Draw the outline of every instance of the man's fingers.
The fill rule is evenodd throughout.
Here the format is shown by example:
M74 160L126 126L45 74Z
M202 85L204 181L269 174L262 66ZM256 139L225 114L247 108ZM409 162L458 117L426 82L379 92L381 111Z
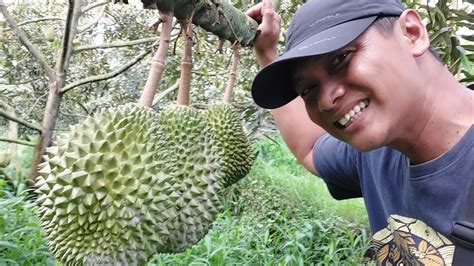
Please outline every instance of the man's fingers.
M245 14L250 17L257 21L259 23L261 23L262 19L262 9L263 3L260 3L254 6L253 6L246 11Z
M273 27L274 20L275 16L275 13L272 7L272 0L263 0L262 5L263 5L262 8L261 13L262 11L262 21L261 26L264 27Z
M263 11L268 10L273 10L272 7L272 0L264 0L262 1L263 7Z

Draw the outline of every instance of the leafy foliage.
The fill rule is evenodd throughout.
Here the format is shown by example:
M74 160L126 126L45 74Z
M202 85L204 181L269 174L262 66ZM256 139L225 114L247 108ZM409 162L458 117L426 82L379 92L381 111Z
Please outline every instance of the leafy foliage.
M472 13L474 6L465 1L455 1L441 0L434 4L427 4L422 1L406 1L408 6L416 8L427 21L426 26L429 32L432 46L434 47L440 58L447 66L450 72L458 76L461 81L466 83L470 83L474 82L474 39L472 33L474 29L474 17Z
M5 181L0 179L0 211L0 265L54 265L54 258L50 253L43 239L36 214L37 208L32 202L28 201L26 192L17 195L8 188Z

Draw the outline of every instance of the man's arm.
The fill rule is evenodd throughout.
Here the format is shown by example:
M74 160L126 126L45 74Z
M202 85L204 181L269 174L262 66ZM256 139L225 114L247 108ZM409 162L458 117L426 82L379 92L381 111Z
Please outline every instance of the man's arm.
M300 163L312 173L317 174L312 159L312 149L317 139L326 132L311 121L306 111L303 100L298 96L295 100L279 108L271 110L278 128L285 142ZM258 29L259 35L254 46L254 48L257 60L261 67L267 65L278 57L278 53L276 48L280 32L281 17L272 8L272 0L263 0L262 2L250 8L245 14L253 18L260 24Z
M317 139L326 133L323 129L311 121L306 111L303 100L299 96L296 99L285 105L279 108L272 110L272 112L278 128L285 142L298 161L308 170L314 174L317 174L313 162L313 147Z

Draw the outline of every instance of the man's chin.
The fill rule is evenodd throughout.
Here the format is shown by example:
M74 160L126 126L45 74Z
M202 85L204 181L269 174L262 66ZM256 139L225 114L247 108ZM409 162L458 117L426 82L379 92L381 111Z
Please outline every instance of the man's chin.
M366 140L361 140L359 141L355 140L349 141L349 144L353 147L359 151L364 152L368 152L379 148L384 146L372 141L369 141L365 139Z

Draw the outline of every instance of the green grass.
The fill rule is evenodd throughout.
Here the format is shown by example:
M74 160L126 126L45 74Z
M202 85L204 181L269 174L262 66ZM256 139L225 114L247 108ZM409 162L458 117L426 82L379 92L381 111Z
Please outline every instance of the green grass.
M296 161L280 138L276 140L268 140L258 143L259 157L250 174L229 192L228 208L216 221L213 228L205 238L192 248L180 254L157 254L150 261L149 265L318 265L349 265L374 264L363 256L370 246L366 212L362 199L342 201L333 200L324 183L318 178L308 173Z
M288 194L293 201L300 202L310 208L325 212L329 215L336 215L351 221L367 224L368 223L366 210L362 199L354 199L339 201L332 198L323 180L305 170L297 161L284 143L281 138L277 137L276 140L270 139L266 141L259 143L258 148L260 156L252 170L249 176L254 179L263 181L268 185L275 187L282 193Z
M258 142L255 147L259 152L259 156L249 175L227 191L226 208L216 220L213 227L204 239L194 246L178 254L156 254L149 261L148 265L357 265L374 263L362 256L370 246L366 214L363 202L359 200L351 200L339 202L331 198L324 183L318 178L308 173L297 163L280 138ZM57 263L48 251L35 214L37 210L27 199L25 192L20 193L8 187L0 178L0 265L53 265ZM23 162L27 164L31 155L29 149L24 149L21 154Z

